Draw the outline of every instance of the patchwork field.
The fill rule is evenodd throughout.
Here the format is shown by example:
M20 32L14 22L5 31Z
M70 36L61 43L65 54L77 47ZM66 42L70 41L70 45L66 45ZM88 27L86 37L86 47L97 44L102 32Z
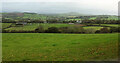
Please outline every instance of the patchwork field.
M120 22L118 18L120 17L113 12L113 14L106 13L102 12L107 9L103 9L101 5L101 8L98 3L97 7L96 7L90 4L86 1L87 5L84 6L84 1L83 3L75 2L47 2L39 2L41 3L33 2L29 2L31 3L25 2L13 2L9 3L7 2L3 2L4 6L3 5L4 8L1 13L0 18L2 19L0 25L0 36L1 40L0 45L2 49L0 51L0 55L2 52L2 59L3 63L7 61L9 62L7 63L13 63L10 61L18 61L18 63L21 63L22 60L25 63L28 61L79 61L118 61L119 42L119 38L118 37L120 33L120 25L119 27ZM99 13L97 12L92 12L97 10L95 10L95 8L99 9ZM106 3L107 5L107 0ZM50 62L53 63L55 62Z
M36 33L3 33L3 38L2 36L3 44L3 61L78 61L95 60L116 60L118 57L118 33L110 34L48 34L40 33L42 34Z
M60 27L64 27L75 26L74 24L39 24L42 25L44 28L45 26L45 30L46 29L50 27L55 27L59 28Z
M45 24L33 23L29 24L31 23L29 23L26 25L18 27L14 26L9 28L6 28L6 27L10 26L12 24L10 23L4 23L2 24L3 28L5 28L7 29L4 30L8 30L12 31L10 30L23 31L21 30L28 31L33 31L34 30L41 25L46 29L48 29L50 27L55 27L59 28L60 27L64 27L77 26L81 26L83 24L78 25L74 24ZM99 30L104 27L96 26L86 26L82 28L87 29L92 29ZM110 24L112 25L107 24L105 25L104 23L104 26L116 26L118 25L114 25ZM103 24L102 23L102 25L103 25Z
M28 31L33 31L34 30L41 25L46 29L50 27L60 27L73 26L72 24L45 24L33 23L30 24L29 22L28 24L23 26L17 27L16 26L5 29L6 30L15 30L19 31L23 30ZM6 25L7 26L9 24L4 23L3 27L4 26Z

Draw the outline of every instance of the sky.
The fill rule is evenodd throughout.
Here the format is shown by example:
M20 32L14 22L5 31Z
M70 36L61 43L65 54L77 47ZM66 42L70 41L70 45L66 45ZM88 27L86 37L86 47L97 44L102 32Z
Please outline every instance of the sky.
M100 15L117 15L118 13L118 4L119 0L2 0L2 10L6 12L13 12L17 11L18 12L22 12L26 11L29 12L44 13L63 13L74 12L78 12L82 14L93 14L97 15L95 14Z

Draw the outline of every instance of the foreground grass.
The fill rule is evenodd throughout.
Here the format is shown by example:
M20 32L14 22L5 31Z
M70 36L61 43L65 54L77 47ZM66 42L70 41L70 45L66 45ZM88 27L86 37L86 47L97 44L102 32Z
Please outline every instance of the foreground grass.
M3 33L3 61L75 61L98 60L113 60L117 59L118 49L118 36L117 32L116 34L48 34L30 33Z

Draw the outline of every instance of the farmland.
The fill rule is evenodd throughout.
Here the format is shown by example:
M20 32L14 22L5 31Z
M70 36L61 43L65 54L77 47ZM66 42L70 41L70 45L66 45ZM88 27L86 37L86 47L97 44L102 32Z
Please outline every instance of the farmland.
M3 57L3 61L82 61L105 60L117 60L118 58L118 35L120 31L119 23L118 16L106 15L95 15L97 16L91 15L92 16L86 15L81 15L77 13L76 14L78 15L72 14L43 14L31 13L27 12L29 13L3 13L2 24L2 39Z
M100 24L103 26L108 26L115 27L119 27L119 24Z
M99 27L95 26L86 26L88 27L84 27L84 29L92 29L99 30L104 27L101 27L97 26Z
M60 14L54 14L50 15L48 14L44 14L30 13L3 13L3 18L2 19L4 23L12 22L16 23L15 22L25 21L23 22L38 23L42 23L46 21L50 23L78 23L75 21L85 21L81 23L94 23L98 24L98 21L103 24L118 24L119 23L118 18L118 16L110 15L82 15L78 13L73 14L75 13L70 14L72 13Z
M34 24L30 25L32 24L28 24L23 27L12 27L5 29L8 30L15 30L19 31L24 30L32 31L36 29L39 25L40 24Z
M28 24L22 27L14 27L16 26L5 29L6 30L15 30L19 31L23 30L27 31L25 30L30 31L31 31L35 30L38 26L43 25L41 26L45 27L45 29L49 28L50 27L62 27L71 26L75 26L71 24L72 25L68 24L46 24L34 23L28 23ZM3 27L4 26L9 24L4 23Z
M78 61L95 60L117 60L118 50L118 33L108 34L53 34L35 33L3 33L3 61Z
M13 30L20 31L22 30L27 31L33 31L38 27L41 25L42 26L46 29L48 29L50 27L58 27L56 28L63 27L68 27L72 26L70 27L75 26L80 26L82 25L70 24L47 24L33 23L27 23L29 24L19 27L17 27L13 25L13 27L7 28L5 29L6 30L11 30L9 31ZM104 27L98 26L85 26L82 28L87 29L92 29L99 30ZM5 26L8 27L11 23L3 23L2 27L3 25L3 28L5 28ZM116 26L118 26L113 24L114 25L110 24L111 25L103 24L101 25L108 26L114 26L112 27Z
M4 28L9 27L12 23L1 23L3 29Z
M39 24L42 25L44 28L45 26L45 30L46 29L50 27L59 27L57 28L61 27L74 26L76 25L70 24Z
M58 23L54 24L56 23L27 23L26 25L22 26L16 26L16 24L15 23L11 24L13 23L2 23L3 29L3 30L10 31L8 32L13 31L17 31L15 32L24 31L33 31L34 32L38 27L42 26L44 29L45 30L46 30L51 27L61 28L62 27L73 27L78 26L76 27L81 27L85 30L90 30L88 31L92 30L90 31L94 30L94 32L103 28L106 26L107 26L107 27L110 31L110 27L119 27L118 24L101 24L101 26L98 25L100 24L91 24L95 26L88 26L85 24L70 24ZM9 26L10 26L10 27L9 28ZM8 28L7 29L7 27L8 27ZM4 30L4 28L5 28L5 29Z

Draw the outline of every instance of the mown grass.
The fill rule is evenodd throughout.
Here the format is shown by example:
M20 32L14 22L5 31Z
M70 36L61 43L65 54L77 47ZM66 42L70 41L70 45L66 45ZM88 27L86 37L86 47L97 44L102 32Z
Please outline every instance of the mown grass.
M118 33L110 34L47 34L41 33L43 34L35 33L3 33L2 39L3 41L3 47L2 45L3 51L3 61L76 61L99 60L116 60L118 57Z

